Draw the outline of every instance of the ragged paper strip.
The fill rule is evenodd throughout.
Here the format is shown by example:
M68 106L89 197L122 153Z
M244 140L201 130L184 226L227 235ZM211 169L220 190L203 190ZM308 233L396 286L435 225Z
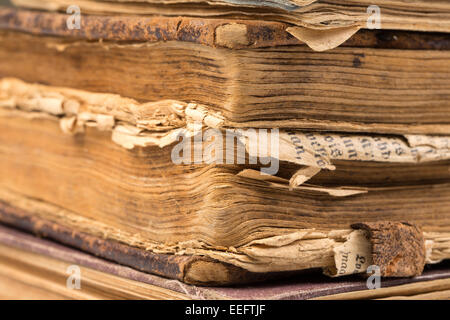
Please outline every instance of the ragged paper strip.
M25 111L38 111L61 117L69 117L76 116L80 122L94 122L95 118L109 116L119 121L123 121L144 129L154 131L165 131L180 127L185 126L184 110L188 104L173 100L163 100L155 102L140 103L134 99L126 98L116 94L102 93L96 93L75 89L27 83L15 78L2 78L0 82L0 107L9 108L16 108Z
M134 126L126 125L118 125L113 129L112 136L112 141L121 146L127 149L132 149L136 147L145 147L152 146L156 145L162 148L175 142L178 135L181 129L175 129L166 133L166 132L161 133L157 132L151 133L147 133L142 129L138 128Z
M409 135L405 138L401 136L375 136L351 134L321 133L313 132L282 131L280 134L280 160L284 160L295 163L312 166L324 169L332 169L331 160L371 161L380 162L417 163L423 162L450 159L450 137L446 136L437 136Z
M334 170L333 160L387 162L410 163L417 163L450 159L450 137L442 136L409 135L405 137L399 136L392 136L345 134L318 132L284 131L273 132L269 131L267 141L273 141L278 142L278 148L270 156L279 160L306 166L311 168L301 168L290 178L290 188L292 189L305 183L322 169ZM241 141L245 146L249 156L257 158L261 156L259 146L255 147L256 143L249 138L245 130L236 129ZM263 154L267 154L267 150L264 150ZM272 145L269 149L275 149ZM275 140L272 135L276 135Z
M322 169L335 170L332 160L366 161L383 162L414 163L450 159L450 136L437 136L409 135L405 138L401 136L375 136L351 134L342 134L319 132L285 131L280 131L278 139L277 157L279 160ZM246 135L245 130L236 129L250 156L259 157L261 153L260 149L254 147L251 140ZM269 133L269 142L273 133Z

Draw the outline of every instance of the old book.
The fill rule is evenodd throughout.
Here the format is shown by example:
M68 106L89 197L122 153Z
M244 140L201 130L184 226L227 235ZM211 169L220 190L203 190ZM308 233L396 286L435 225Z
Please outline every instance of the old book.
M382 281L381 288L369 290L365 279L355 277L342 280L331 280L314 272L290 277L289 280L270 281L264 284L225 288L215 287L204 288L185 284L175 280L170 280L131 269L46 240L38 239L26 234L0 226L0 299L193 299L197 300L210 299L256 299L260 300L315 299L448 299L450 288L450 273L448 264L430 268L421 276L410 279L387 279ZM74 266L79 273L79 289L77 289L75 279L69 279L73 274Z
M38 217L77 231L158 253L197 255L217 260L253 272L270 272L334 267L336 263L334 249L352 238L350 226L358 222L409 221L423 228L425 240L421 260L428 263L448 258L449 210L449 139L444 136L375 136L310 132L282 131L278 133L279 152L271 154L269 166L249 163L254 141L245 138L246 132L220 128L214 130L215 142L223 135L234 133L233 139L216 145L208 152L206 139L199 144L193 143L192 157L201 149L202 160L197 164L184 154L178 161L174 155L181 131L187 136L193 132L193 140L204 134L190 130L190 116L202 111L175 101L140 104L114 95L28 84L15 79L3 79L0 86L3 101L0 116L0 146L7 156L0 159L0 199L17 210L6 210L1 219L6 222L19 223L18 218ZM170 130L160 127L167 120L185 122L186 127ZM261 175L260 170L273 168L277 165L275 175ZM155 131L145 129L137 123L157 125ZM161 111L177 110L163 118ZM89 247L89 240L77 245ZM78 110L69 110L71 106L81 106ZM212 117L205 123L216 123Z
M290 31L286 22L230 18L156 17L133 15L83 16L83 29L67 30L67 14L10 9L0 10L0 152L8 156L0 157L0 221L81 249L132 268L193 284L222 285L256 281L318 267L331 277L364 272L375 264L383 277L408 277L420 275L426 265L450 258L450 191L449 44L447 35L388 31L366 31L358 33L337 49L316 53ZM128 8L134 3L86 1L89 5ZM147 3L140 3L138 8L152 7Z
M234 127L274 128L279 127L317 130L385 133L450 134L449 110L450 88L450 43L446 35L438 34L398 32L377 30L358 33L341 47L324 53L314 52L286 31L287 25L282 23L250 20L177 18L126 16L83 16L83 28L71 30L66 27L67 14L0 9L0 77L18 77L28 82L75 88L96 92L113 93L145 102L172 99L188 103L194 102L223 118L223 126Z

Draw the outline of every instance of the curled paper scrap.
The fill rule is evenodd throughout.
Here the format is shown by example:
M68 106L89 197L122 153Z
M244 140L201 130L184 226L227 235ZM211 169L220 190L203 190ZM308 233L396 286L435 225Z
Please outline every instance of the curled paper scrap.
M294 189L297 186L299 186L310 179L314 176L321 171L321 169L316 167L305 167L301 169L295 172L295 173L291 178L289 182L289 184L290 190Z
M292 190L298 190L315 192L328 194L328 195L336 197L345 197L369 192L367 188L342 186L340 187L327 187L305 184L290 186L290 181L286 179L280 177L263 174L259 171L251 169L244 169L237 174L238 176L251 179L256 180L262 181L272 186ZM306 166L305 171L311 170L310 168ZM298 170L301 171L302 169Z
M331 29L326 29L322 30L307 28L298 26L286 28L287 33L288 32L296 38L305 43L314 51L324 51L332 49L337 47L343 43L356 33L360 28L359 26L354 26Z

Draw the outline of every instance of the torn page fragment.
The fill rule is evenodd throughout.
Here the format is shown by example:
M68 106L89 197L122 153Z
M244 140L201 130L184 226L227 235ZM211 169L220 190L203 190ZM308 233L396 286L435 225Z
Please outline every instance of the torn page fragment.
M387 136L371 135L341 134L321 132L287 131L280 131L280 146L279 156L280 160L325 169L333 170L332 160L366 161L381 162L418 163L430 161L434 161L450 159L450 137L446 136L409 136L406 138L402 136Z
M325 273L333 277L353 274L358 273L364 273L371 264L372 266L372 250L368 232L364 230L356 230L351 232L347 241L333 249L335 262L335 268L325 269Z
M286 31L293 35L296 38L305 43L312 49L319 52L328 50L333 49L337 47L343 43L356 33L360 28L359 26L354 26L331 29L320 30L316 29L307 28L298 26L286 28Z

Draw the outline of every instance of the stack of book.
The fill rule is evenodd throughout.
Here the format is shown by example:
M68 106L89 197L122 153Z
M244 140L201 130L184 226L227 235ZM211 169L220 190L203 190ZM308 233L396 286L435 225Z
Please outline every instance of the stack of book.
M411 298L448 298L450 294L450 270L443 260L450 259L450 5L448 1L315 0L164 0L15 0L0 9L0 280L0 296L19 299L27 287L27 298L302 298L381 298L407 296ZM354 273L376 277L367 281ZM261 283L252 287L238 288L248 283ZM200 290L196 286L215 286Z

